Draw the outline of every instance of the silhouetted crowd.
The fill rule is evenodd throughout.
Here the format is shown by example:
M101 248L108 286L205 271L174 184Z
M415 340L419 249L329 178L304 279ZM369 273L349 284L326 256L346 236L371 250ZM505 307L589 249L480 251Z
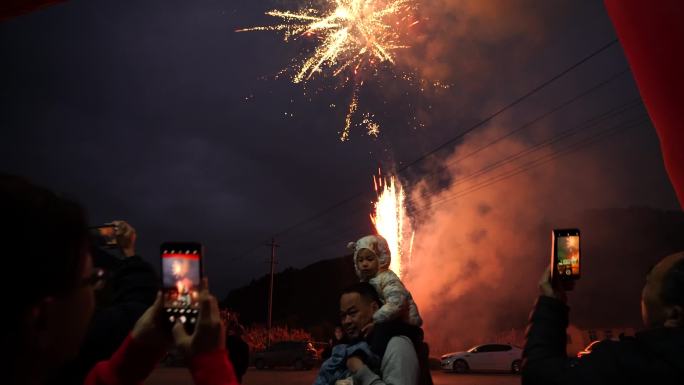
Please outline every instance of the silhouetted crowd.
M227 338L234 351L226 351L226 324L222 322L216 298L210 293L206 277L202 282L199 298L200 312L196 328L190 335L180 323L170 325L163 318L163 308L156 273L135 251L136 230L123 220L115 222L121 254L113 255L102 248L87 226L84 211L78 204L16 176L0 175L1 237L7 326L2 329L2 364L9 384L142 384L170 348L181 352L196 384L238 384L248 366L246 343L233 333ZM646 329L633 336L596 344L591 353L579 359L568 358L565 352L569 311L564 290L551 279L550 270L545 271L539 283L541 294L531 315L523 357L522 380L523 384L594 384L681 383L684 373L684 252L663 258L648 274L642 295L642 314ZM386 242L380 236L368 236L354 243L355 262L361 280L340 293L341 325L315 384L430 385L431 381L419 322L411 320L410 294L388 268L389 258ZM238 374L231 361L238 363Z
M202 281L198 299L200 309L196 327L190 335L180 323L170 324L164 317L159 281L153 268L135 254L136 231L127 222L115 221L116 235L120 248L118 253L111 253L102 247L87 225L84 211L80 205L19 177L0 174L0 192L1 234L5 293L7 312L2 330L2 368L3 384L138 384L143 382L172 347L182 354L196 384L237 384L246 370L244 344L236 343L234 333L229 334L228 344L235 347L240 370L237 374L226 350L226 325L222 322L216 298L209 292L207 279Z

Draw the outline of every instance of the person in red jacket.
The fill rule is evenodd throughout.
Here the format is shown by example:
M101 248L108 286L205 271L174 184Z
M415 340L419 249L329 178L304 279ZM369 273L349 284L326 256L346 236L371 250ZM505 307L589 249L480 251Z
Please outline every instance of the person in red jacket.
M84 385L141 385L164 355L171 340L185 353L194 382L198 385L239 385L225 348L225 328L220 318L217 299L209 293L206 277L202 282L199 298L200 310L197 327L192 335L187 334L182 324L176 323L172 329L172 333L164 326L162 296L158 294L156 301L137 322L129 336L109 360L98 363L87 376Z
M104 274L101 269L94 269L88 247L88 234L84 211L79 205L19 177L0 174L0 252L4 318L0 336L3 346L0 350L0 371L3 384L41 385L47 382L64 363L76 356L94 310L94 291L103 285ZM185 353L196 385L237 385L237 381L225 348L225 330L221 322L216 298L209 293L207 281L203 280L200 295L200 313L194 333L189 336L179 323L168 329L163 323L161 297L159 293L155 302L136 323L129 336L109 360L98 363L86 378L85 385L128 385L141 384L152 371L170 345L174 344Z

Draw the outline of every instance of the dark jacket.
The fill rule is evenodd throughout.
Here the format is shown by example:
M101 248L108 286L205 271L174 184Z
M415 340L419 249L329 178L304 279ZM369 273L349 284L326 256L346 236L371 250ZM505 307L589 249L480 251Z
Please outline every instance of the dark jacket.
M333 348L338 345L342 344L346 344L349 342L348 341L345 335L340 339L338 340L334 335L333 338L331 338L329 343L325 348L321 354L321 359L325 360L331 357Z
M622 337L620 341L603 341L594 345L591 353L579 359L569 359L566 354L566 344L569 308L560 301L549 297L542 296L538 300L535 308L531 315L527 333L527 340L523 354L522 381L524 385L541 384L545 385L564 384L680 384L684 383L684 328L660 328L637 333L635 337Z
M226 347L236 375L238 382L241 383L244 375L247 371L249 364L249 346L240 336L228 334L226 338Z

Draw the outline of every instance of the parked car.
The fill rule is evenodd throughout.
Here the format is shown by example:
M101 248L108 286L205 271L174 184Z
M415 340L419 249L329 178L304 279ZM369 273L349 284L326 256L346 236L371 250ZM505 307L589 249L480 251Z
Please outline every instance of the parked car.
M470 371L506 371L514 373L519 373L521 364L522 354L522 349L518 347L508 344L486 344L476 346L465 352L457 352L445 354L441 358L441 369L458 373L464 373Z
M260 370L267 367L271 368L279 366L288 366L293 367L298 370L306 369L310 369L316 365L320 359L318 353L310 342L302 341L286 341L275 343L269 348L265 350L254 353L254 363L256 368Z

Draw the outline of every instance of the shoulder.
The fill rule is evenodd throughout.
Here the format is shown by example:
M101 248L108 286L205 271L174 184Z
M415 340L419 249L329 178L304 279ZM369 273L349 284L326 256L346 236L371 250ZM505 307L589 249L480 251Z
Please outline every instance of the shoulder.
M392 337L388 343L385 356L383 358L390 356L395 357L395 359L417 359L415 351L413 344L409 338L405 336L396 336Z
M393 280L400 281L400 279L396 273L395 273L391 270L385 270L380 273L377 275L381 275L387 280Z
M618 340L604 340L596 343L592 346L591 353L584 355L572 365L577 372L585 378L598 377L606 379L611 378L618 383L626 380L630 383L663 383L656 380L657 375L665 375L660 365L653 366L653 357L649 352L645 351L638 341L632 337L628 337ZM653 381L642 381L644 375L648 375Z
M375 280L383 286L403 287L401 280L395 273L390 270L386 270L377 274L373 279Z
M637 347L636 344L636 339L633 337L621 337L620 340L609 340L611 339L602 340L594 344L592 348L592 354L596 352L599 354L610 354L626 350L631 350Z
M618 357L633 349L633 344L629 341L602 340L592 345L591 352L583 356L579 359L577 364L585 367L598 365L607 369L606 365L611 366L608 364L615 364L619 361Z
M384 355L382 359L381 368L382 376L386 383L391 384L416 384L418 376L419 368L418 359L412 343L410 339L404 336L396 336L391 338L388 344Z

